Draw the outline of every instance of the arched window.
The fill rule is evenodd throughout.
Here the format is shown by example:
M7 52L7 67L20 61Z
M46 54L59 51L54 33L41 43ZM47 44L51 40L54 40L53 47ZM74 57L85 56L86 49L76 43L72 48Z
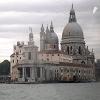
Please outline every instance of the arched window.
M70 52L72 55L72 45L70 48Z
M47 58L47 61L49 61L49 58Z
M28 52L28 60L31 60L31 52Z
M69 31L69 35L70 37L70 33Z
M72 50L72 46L71 45L70 50Z
M18 64L18 59L17 62Z
M54 48L56 48L56 45L54 45Z
M14 64L14 59L13 62Z
M79 51L78 49L80 56L82 54L80 45L79 47Z
M69 45L67 48L67 52L69 55Z
M81 64L85 64L84 60L83 62L82 60Z

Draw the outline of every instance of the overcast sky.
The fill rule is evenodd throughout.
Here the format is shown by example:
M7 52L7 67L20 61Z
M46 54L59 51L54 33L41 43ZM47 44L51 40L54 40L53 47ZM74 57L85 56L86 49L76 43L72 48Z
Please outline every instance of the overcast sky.
M45 27L48 25L50 25L51 20L52 20L54 25L54 29L57 34L59 38L59 43L61 40L61 38L63 30L65 26L68 22L69 14L69 12L71 8L72 3L74 4L74 8L76 13L77 21L81 26L83 30L86 43L87 46L88 44L90 51L93 47L96 57L96 58L100 58L100 0L0 0L0 61L6 59L10 60L10 55L12 54L13 50L13 45L16 44L17 41L23 41L27 42L28 41L29 27L30 26L32 27L34 35L35 43L38 47L39 45L39 36L41 24L43 23Z

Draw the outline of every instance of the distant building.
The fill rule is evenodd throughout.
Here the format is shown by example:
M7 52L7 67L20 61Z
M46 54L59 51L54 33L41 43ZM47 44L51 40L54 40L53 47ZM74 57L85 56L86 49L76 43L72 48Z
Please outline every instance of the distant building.
M26 45L23 43L17 42L17 44L18 45L14 46L14 52L11 56L11 74L12 80L16 80L20 82L26 82L24 81L33 82L44 82L49 81L47 82L58 81L70 81L74 79L77 79L81 81L91 81L95 79L95 68L94 59L95 59L93 51L91 53L89 50L85 45L84 37L82 29L78 23L77 22L77 21L74 9L72 4L72 7L70 11L69 21L67 25L65 27L62 34L61 46L61 50L59 50L59 42L57 34L54 31L53 23L51 21L50 30L47 25L46 32L45 30L43 25L42 24L40 35L40 51L38 51L38 47L34 45L32 30L31 33L29 35L29 40L28 45Z
M0 83L8 83L12 80L11 79L10 75L0 75Z
M99 81L100 81L100 59L97 59L96 66L96 80Z

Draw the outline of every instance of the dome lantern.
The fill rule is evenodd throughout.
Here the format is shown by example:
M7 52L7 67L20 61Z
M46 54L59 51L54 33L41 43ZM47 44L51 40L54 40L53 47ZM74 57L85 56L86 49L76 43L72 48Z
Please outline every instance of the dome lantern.
M73 9L73 5L72 3L72 7L70 11L69 21L67 25L65 27L63 31L62 38L62 42L65 42L63 43L68 42L69 42L69 40L72 42L77 42L78 39L78 42L83 41L84 43L84 38L83 31L81 27L77 22L74 8Z
M77 22L75 12L73 7L73 3L72 6L72 7L70 11L69 23L73 22Z
M53 24L51 20L50 31L50 32L54 32Z
M44 32L44 28L43 23L41 27L41 32Z

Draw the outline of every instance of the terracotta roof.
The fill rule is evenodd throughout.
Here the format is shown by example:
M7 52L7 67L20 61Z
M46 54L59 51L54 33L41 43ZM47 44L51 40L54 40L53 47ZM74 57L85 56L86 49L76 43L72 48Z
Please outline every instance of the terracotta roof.
M65 62L61 62L57 64L53 63L45 63L43 64L48 64L56 66L62 66L69 67L67 66L78 67L89 68L93 67L93 65L81 64L71 63Z
M51 50L46 50L42 51L39 51L39 53L52 54L58 54L56 53L65 54L61 51L57 51L53 50L55 51Z

